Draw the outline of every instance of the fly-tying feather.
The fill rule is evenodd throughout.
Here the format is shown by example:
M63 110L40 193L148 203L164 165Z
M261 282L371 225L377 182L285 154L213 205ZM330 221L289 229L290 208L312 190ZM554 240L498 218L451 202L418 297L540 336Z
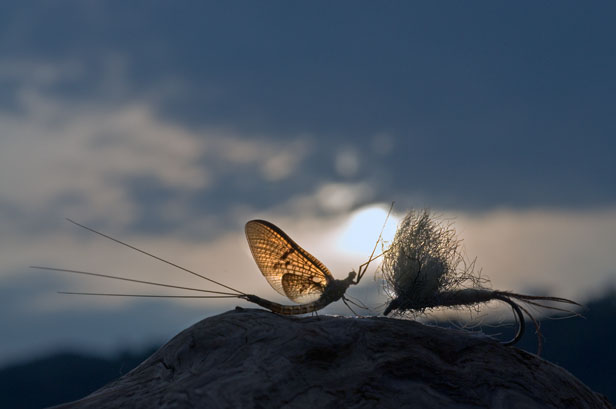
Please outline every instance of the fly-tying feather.
M452 224L445 223L432 216L428 210L419 211L411 210L401 222L390 246L385 251L381 270L384 280L384 290L392 298L384 312L385 316L392 312L399 315L414 315L431 308L448 307L475 306L495 299L508 303L515 312L519 327L516 336L507 345L515 344L521 337L524 330L524 313L534 322L539 338L539 351L541 343L538 323L528 310L521 303L548 309L572 312L541 302L556 302L579 305L575 302L564 298L554 297L533 296L490 289L488 280L475 270L475 261L468 261L463 252L462 242L457 236Z

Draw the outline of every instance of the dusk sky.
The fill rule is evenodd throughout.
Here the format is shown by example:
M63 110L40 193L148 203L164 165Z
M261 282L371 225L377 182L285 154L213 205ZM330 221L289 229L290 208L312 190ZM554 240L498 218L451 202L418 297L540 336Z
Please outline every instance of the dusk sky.
M276 301L288 303L269 286L252 260L242 229L248 220L260 217L275 223L341 278L367 260L391 202L397 202L384 236L391 239L397 222L409 208L429 208L455 225L469 255L498 289L571 297L584 303L616 285L616 44L615 5L611 2L384 2L340 1L191 2L15 1L0 5L0 327L0 364L62 349L107 352L163 341L201 318L250 304L241 301L112 299L57 294L58 290L182 294L119 282L30 269L31 264L62 267L212 289L212 285L69 224L64 218L71 218L234 287ZM372 268L352 294L377 309L386 299ZM338 302L324 312L351 314Z

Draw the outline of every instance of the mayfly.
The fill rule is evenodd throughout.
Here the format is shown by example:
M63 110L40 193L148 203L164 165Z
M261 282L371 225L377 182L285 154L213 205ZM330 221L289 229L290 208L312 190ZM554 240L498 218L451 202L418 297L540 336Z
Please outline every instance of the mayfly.
M361 265L357 272L351 271L345 279L335 279L326 266L300 246L278 227L266 220L252 220L245 224L245 232L252 255L260 270L271 286L278 292L300 305L285 305L273 302L252 294L245 293L141 249L67 218L71 223L125 246L224 288L229 291L217 291L186 287L83 271L50 267L32 266L32 268L73 273L151 285L206 293L212 295L185 295L177 296L165 295L65 292L59 293L66 294L140 297L190 298L239 298L256 304L276 313L284 315L296 315L315 312L340 299L354 312L348 303L365 308L344 296L346 291L352 285L358 285L372 261L380 256L374 256L380 237L367 262Z
M485 286L486 280L474 271L474 262L467 262L461 251L461 243L452 227L441 223L432 217L428 211L421 212L410 211L402 221L389 248L385 251L381 271L383 275L385 291L393 297L384 311L384 315L394 312L400 315L421 313L426 310L441 307L452 307L471 306L496 300L509 304L515 314L518 327L515 338L503 344L512 345L519 341L525 330L525 314L532 320L537 331L539 353L541 349L541 339L538 322L523 304L546 309L573 312L544 303L562 303L579 306L581 305L569 299L557 297L524 295L507 291L494 290Z

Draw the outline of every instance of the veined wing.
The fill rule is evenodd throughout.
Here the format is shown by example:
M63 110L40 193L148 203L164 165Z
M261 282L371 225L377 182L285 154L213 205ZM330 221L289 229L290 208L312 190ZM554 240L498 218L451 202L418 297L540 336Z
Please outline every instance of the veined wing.
M333 277L329 270L322 263L296 243L280 229L271 223L263 220L252 220L247 223L245 227L246 236L253 256L260 270L271 286L279 293L298 303L303 303L313 301L319 297L328 283Z
M315 280L314 276L310 277L300 275L292 273L285 273L282 277L282 285L285 295L290 299L298 303L308 303L318 298L324 292L324 287L320 282Z

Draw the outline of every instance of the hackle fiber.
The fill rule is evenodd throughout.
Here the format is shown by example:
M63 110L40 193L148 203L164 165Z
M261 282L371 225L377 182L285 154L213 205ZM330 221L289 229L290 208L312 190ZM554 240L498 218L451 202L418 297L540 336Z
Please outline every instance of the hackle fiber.
M475 272L475 261L469 261L464 257L462 243L452 226L433 217L428 210L417 211L411 210L401 222L390 246L385 253L381 268L386 293L403 301L406 308L421 310L435 303L434 299L440 293L454 289L469 288L480 288L488 282Z

